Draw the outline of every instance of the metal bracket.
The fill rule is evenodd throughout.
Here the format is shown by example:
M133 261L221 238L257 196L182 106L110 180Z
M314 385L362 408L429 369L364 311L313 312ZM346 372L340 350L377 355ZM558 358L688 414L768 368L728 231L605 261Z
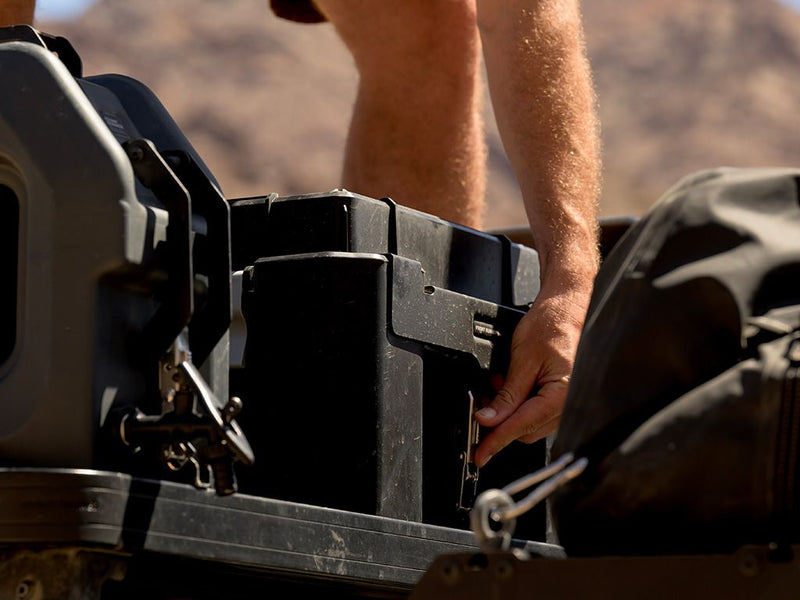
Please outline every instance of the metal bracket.
M235 420L242 407L242 401L234 396L220 409L221 404L190 359L183 333L175 342L171 357L163 361L161 383L164 400L161 415L147 415L134 406L117 412L116 425L119 439L126 445L135 449L150 445L161 445L161 459L169 469L176 471L189 464L195 467L195 487L208 487L212 481L218 495L229 495L237 491L234 465L237 461L250 466L254 461L254 454L245 436ZM206 468L211 474L208 483L202 476Z
M469 511L472 506L472 500L476 497L479 474L479 470L474 460L474 451L478 444L480 428L474 417L475 411L475 400L471 391L468 391L469 403L468 421L465 449L461 454L462 464L462 471L458 509L465 511Z

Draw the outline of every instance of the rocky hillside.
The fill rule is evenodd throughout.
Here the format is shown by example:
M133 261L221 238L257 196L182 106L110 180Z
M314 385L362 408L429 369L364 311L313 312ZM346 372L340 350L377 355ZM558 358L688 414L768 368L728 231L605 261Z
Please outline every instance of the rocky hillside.
M68 37L84 59L85 74L116 72L139 78L156 92L212 169L230 198L275 192L282 194L321 191L337 186L347 122L357 80L351 59L328 24L302 26L273 18L265 0L231 0L201 3L194 0L102 0L75 22L37 23L38 28ZM585 0L584 5L588 49L596 79L604 145L605 183L601 208L604 216L639 214L680 177L694 170L722 165L800 165L800 78L795 77L800 60L800 15L771 0ZM518 194L487 108L491 166L486 227L505 227L525 223Z
M590 54L596 78L604 138L607 181L604 208L607 213L637 212L678 178L692 170L722 165L741 166L774 165L800 166L800 79L793 75L800 64L800 15L773 0L590 0L584 3Z

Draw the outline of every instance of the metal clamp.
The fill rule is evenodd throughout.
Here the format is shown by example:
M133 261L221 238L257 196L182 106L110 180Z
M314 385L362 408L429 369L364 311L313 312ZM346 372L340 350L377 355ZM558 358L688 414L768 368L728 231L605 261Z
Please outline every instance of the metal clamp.
M479 441L480 428L474 416L475 410L475 401L474 396L471 391L468 391L468 399L467 430L464 450L461 454L462 466L462 471L459 498L457 509L464 511L469 511L476 493L479 475L479 470L474 460L474 454Z
M567 453L552 463L499 489L486 490L479 495L470 514L470 523L479 545L484 552L508 551L516 524L516 518L530 510L560 487L581 474L588 465L588 460L584 458L575 459L573 453ZM518 503L511 497L540 482L544 482Z
M160 459L171 471L178 471L188 465L195 467L195 487L206 488L213 484L219 495L229 495L236 491L234 463L253 464L254 454L243 432L235 420L242 408L242 401L237 397L232 397L222 406L192 361L184 331L175 341L171 351L162 359L159 382L162 396L162 413L158 415L147 415L134 406L128 406L116 411L117 419L111 419L112 425L122 443L136 450L145 446L161 446Z

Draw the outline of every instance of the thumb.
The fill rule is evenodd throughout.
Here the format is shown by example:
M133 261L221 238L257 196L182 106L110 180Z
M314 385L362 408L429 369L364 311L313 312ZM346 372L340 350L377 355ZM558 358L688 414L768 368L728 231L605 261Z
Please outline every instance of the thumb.
M530 360L522 361L519 353L512 353L507 375L490 403L475 413L475 418L480 425L488 427L494 427L506 420L528 397L532 391L536 381L537 373L534 361Z
M525 399L526 394L518 392L511 386L505 384L495 395L492 401L475 413L476 421L481 425L487 427L494 427L506 420Z

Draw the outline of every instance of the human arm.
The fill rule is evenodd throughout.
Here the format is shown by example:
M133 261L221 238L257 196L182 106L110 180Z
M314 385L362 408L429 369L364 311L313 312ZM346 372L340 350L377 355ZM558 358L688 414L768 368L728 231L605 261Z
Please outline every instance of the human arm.
M491 428L476 450L476 463L481 466L512 441L533 442L555 432L566 396L568 383L598 264L597 205L600 182L600 142L591 74L586 55L578 0L478 0L478 16L493 107L504 146L518 181L540 262L541 290L513 334L510 365L503 386L493 400L475 416L481 425Z
M399 2L376 2L372 0L316 0L316 6L335 27L341 39L352 54L360 78L348 133L343 166L342 187L373 197L390 197L399 204L477 229L482 227L486 178L486 151L482 117L483 84L481 66L481 47L476 23L475 0L403 0Z
M35 5L35 0L2 0L0 3L0 27L26 24L31 25L33 24Z

